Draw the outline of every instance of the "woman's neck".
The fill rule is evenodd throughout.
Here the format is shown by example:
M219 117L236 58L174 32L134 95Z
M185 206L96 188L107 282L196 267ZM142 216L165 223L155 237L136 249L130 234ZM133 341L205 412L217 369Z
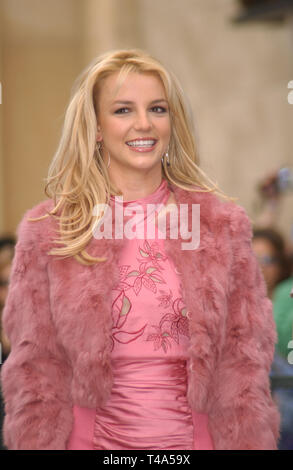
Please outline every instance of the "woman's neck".
M128 201L137 200L146 197L151 194L155 192L162 182L163 178L163 175L161 175L148 181L143 180L139 181L137 179L133 180L129 179L128 180L124 178L119 184L114 182L113 186L118 188L118 191L122 193L123 199L126 203Z

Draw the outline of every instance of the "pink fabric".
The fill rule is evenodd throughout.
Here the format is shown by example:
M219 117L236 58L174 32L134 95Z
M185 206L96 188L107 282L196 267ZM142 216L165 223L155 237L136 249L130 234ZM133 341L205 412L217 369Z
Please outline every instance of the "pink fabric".
M66 449L92 450L154 449L214 449L208 426L208 416L191 410L187 400L188 375L187 370L187 351L189 344L188 313L182 298L182 287L179 273L164 251L164 240L156 235L156 239L138 238L128 240L119 260L120 280L112 292L112 363L114 382L110 398L105 406L94 409L74 406L74 425ZM167 181L163 180L155 192L147 197L134 201L123 202L123 207L131 209L138 208L138 204L142 205L145 225L147 220L146 204L166 203L170 194ZM111 201L112 207L114 203L113 197Z

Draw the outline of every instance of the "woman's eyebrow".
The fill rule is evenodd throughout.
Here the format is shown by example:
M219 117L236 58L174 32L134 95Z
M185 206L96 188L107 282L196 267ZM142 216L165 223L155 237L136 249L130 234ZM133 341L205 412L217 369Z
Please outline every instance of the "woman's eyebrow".
M114 104L134 104L134 102L133 101L125 100L117 100L112 103ZM151 104L152 104L160 102L164 102L168 103L166 99L158 99L151 101L150 105Z

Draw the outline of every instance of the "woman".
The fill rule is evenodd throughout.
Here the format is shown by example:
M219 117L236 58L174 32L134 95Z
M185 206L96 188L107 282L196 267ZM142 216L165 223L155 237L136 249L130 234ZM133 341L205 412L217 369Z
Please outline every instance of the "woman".
M289 257L286 251L285 241L279 232L271 228L259 228L253 230L253 235L252 246L261 266L262 271L268 290L268 294L272 301L274 318L276 325L278 340L275 350L275 354L271 369L273 396L278 405L281 416L279 450L292 450L293 446L293 393L292 388L282 388L278 383L278 377L283 376L292 377L293 373L292 365L289 363L290 343L292 339L293 319L293 303L290 294L293 280L291 274L291 265Z
M42 202L26 213L18 229L18 238L8 298L4 314L4 326L11 344L11 353L3 368L2 379L6 410L4 437L7 448L15 449L276 449L279 432L279 413L271 397L268 377L276 339L270 301L267 297L264 282L251 248L251 225L245 211L233 202L221 201L212 191L198 166L190 114L176 78L157 61L142 50L114 50L97 58L79 78L66 115L62 138L49 172L50 199ZM159 229L153 238L143 231L150 218ZM200 228L200 244L193 240ZM182 221L177 217L178 209L182 210ZM124 230L121 237L121 211ZM131 219L135 211L139 218Z
M288 342L292 339L293 319L293 304L290 295L293 280L291 272L291 263L289 255L286 250L285 241L279 232L272 228L255 228L253 232L252 248L260 264L262 272L267 288L268 296L272 301L274 318L276 325L278 340L275 351L287 361L288 353L289 355Z
M256 255L261 267L262 272L267 288L268 297L272 299L274 291L278 284L290 277L291 273L291 264L289 259L289 255L286 250L285 242L280 233L271 227L265 228L254 228L252 244L253 250Z

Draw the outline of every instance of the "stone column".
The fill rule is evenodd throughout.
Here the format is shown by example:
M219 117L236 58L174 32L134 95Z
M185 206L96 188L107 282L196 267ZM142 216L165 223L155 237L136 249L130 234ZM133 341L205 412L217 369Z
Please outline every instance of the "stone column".
M81 67L82 45L82 30L80 10L81 4L80 0L52 0L48 1L32 0L1 0L2 29L2 74L1 78L3 90L2 119L2 134L3 160L5 179L5 189L1 199L4 215L1 222L7 231L14 231L25 211L45 198L44 188L49 164L57 147L63 123L64 113L68 103L72 84Z
M84 60L86 64L98 55L113 49L123 48L142 47L143 41L141 36L140 19L139 11L140 7L138 0L84 0Z

